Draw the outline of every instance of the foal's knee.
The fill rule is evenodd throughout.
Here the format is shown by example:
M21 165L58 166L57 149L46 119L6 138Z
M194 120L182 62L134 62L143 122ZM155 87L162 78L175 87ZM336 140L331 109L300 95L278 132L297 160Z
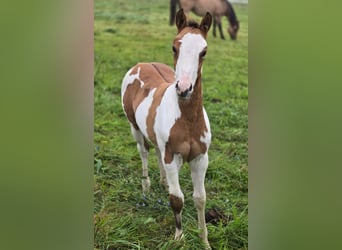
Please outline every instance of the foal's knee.
M206 202L206 196L205 194L197 195L194 194L193 197L194 202L197 209L204 209Z
M194 195L193 198L198 214L198 225L201 230L200 234L199 235L202 239L205 245L207 246L206 249L210 249L210 246L208 240L208 233L205 222L205 216L204 211L205 213L206 196L205 193L201 195Z

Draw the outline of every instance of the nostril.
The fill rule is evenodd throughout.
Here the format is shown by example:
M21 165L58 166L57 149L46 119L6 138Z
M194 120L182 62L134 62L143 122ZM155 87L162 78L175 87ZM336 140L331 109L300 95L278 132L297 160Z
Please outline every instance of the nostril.
M178 80L175 86L177 90L179 90L179 86L178 85L179 81Z
M193 85L191 83L189 90L190 91L192 91Z

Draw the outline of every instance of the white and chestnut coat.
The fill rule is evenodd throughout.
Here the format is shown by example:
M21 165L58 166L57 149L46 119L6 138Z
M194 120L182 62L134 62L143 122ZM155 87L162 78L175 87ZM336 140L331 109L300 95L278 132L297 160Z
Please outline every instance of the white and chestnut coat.
M199 25L193 22L187 22L184 12L180 10L177 14L176 19L178 33L173 42L174 61L175 71L165 64L157 63L138 63L127 72L122 83L122 103L124 111L130 123L133 136L137 141L137 146L142 160L143 174L142 186L144 192L148 191L150 184L148 173L147 155L149 146L147 140L155 145L159 163L161 182L169 187L170 203L174 213L176 224L176 231L175 238L179 239L182 234L181 221L181 213L184 201L184 196L179 185L178 174L183 162L189 162L194 189L193 197L198 213L198 221L201 231L200 235L206 244L208 244L204 213L206 198L204 183L205 174L208 166L208 150L211 140L211 135L209 121L205 110L203 106L201 77L203 57L205 56L207 48L206 36L211 24L212 17L208 12Z

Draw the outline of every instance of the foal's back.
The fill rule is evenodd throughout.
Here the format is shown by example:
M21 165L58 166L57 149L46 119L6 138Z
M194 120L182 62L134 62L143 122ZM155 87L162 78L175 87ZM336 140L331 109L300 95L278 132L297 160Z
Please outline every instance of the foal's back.
M153 107L157 107L160 103L156 103L156 100L160 100L162 95L164 94L166 90L175 80L175 74L173 69L167 65L160 63L153 62L151 63L139 63L130 69L124 77L121 91L123 108L129 120L136 130L140 130L148 138L154 143L156 144L155 138L148 135L147 127L144 128L145 121L139 121L149 116L153 116ZM145 103L152 107L150 110L142 110L137 114L137 110L139 106ZM141 114L141 112L146 112L151 111L150 113ZM150 102L154 102L154 105L152 105Z

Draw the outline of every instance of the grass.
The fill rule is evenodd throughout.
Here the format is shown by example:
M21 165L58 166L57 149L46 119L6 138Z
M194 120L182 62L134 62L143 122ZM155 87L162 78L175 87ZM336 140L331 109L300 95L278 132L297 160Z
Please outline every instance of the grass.
M169 8L168 1L146 0L137 1L131 0L96 0L95 5L95 19L94 26L95 52L94 85L95 91L94 158L94 248L101 249L199 249L203 247L198 235L196 210L192 200L192 186L188 164L183 165L180 175L180 182L185 198L185 207L183 211L183 224L184 238L178 242L173 240L174 232L174 222L171 208L169 206L167 193L159 184L159 171L153 148L150 154L149 161L152 192L143 197L141 187L141 161L127 121L122 110L120 96L121 81L127 70L138 62L149 61L158 61L172 66L172 56L171 43L177 27L168 25ZM231 219L227 225L221 222L216 225L208 223L209 239L212 249L248 249L248 169L247 165L248 81L248 14L246 5L234 5L241 27L236 42L212 37L211 29L208 38L208 51L203 68L203 94L204 102L211 124L213 138L209 154L209 168L206 175L207 209L219 208ZM227 23L225 18L223 25L226 31ZM191 15L196 21L201 18Z

